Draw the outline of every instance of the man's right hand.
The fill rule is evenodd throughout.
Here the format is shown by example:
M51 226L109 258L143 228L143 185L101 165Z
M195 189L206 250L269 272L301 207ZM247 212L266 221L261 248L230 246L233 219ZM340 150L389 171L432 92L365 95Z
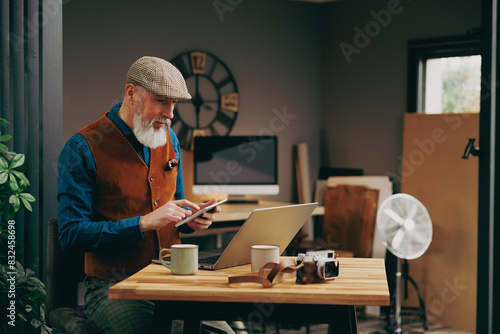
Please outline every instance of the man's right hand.
M192 210L187 210L183 208L185 206L197 210L201 209L198 205L185 199L181 200L169 201L161 207L157 209L146 215L142 216L140 221L141 233L150 230L154 230L168 223L177 223L184 219L192 214Z

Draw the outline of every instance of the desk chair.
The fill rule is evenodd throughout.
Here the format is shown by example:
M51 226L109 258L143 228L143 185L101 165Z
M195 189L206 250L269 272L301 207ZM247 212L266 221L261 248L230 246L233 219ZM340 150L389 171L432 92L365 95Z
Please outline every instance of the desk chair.
M58 219L50 219L48 224L47 241L47 268L46 291L46 299L45 318L47 325L67 334L96 334L100 333L97 327L89 320L78 306L78 283L83 281L85 276L84 271L84 257L82 253L74 254L66 254L62 252L58 237Z
M329 242L341 242L340 250L352 252L355 257L360 257L367 258L372 256L373 241L374 237L379 189L370 189L364 186L354 185L339 185L335 187L327 187L325 194L325 212L323 226L323 239Z
M335 249L339 256L347 257L351 256L358 257L371 257L377 209L378 197L379 191L376 189L369 189L363 186L351 185L339 185L335 187L326 187L324 195L324 202L325 210L323 222L321 239L315 240L300 240L288 247L301 252L310 250L329 249Z

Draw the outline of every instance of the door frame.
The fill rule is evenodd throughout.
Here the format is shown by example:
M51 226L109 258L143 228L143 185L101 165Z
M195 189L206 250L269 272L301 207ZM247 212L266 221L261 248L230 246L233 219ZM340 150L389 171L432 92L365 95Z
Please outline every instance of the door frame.
M500 229L495 229L495 221L500 221L498 210L494 210L500 205L498 195L499 183L495 176L497 171L495 147L500 145L496 130L498 126L497 110L500 106L500 99L497 90L499 77L498 28L498 0L482 0L482 27L481 31L482 47L482 71L481 94L480 124L479 135L480 139L478 201L478 245L477 298L477 310L476 333L498 333L500 329L499 320L495 321L494 316L498 311L500 301L498 290L494 286L495 279L498 275L500 254L499 253L500 247L495 247L495 241L500 242L499 233Z

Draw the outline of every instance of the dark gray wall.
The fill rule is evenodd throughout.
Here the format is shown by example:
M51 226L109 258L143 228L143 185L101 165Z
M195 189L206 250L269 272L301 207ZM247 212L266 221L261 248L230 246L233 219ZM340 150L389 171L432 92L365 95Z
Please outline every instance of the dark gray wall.
M292 146L301 141L309 143L311 181L315 178L320 165L361 168L369 175L389 175L398 178L401 160L403 115L406 110L407 40L461 34L480 25L480 0L419 0L361 0L339 1L323 4L281 0L217 1L226 4L237 4L219 16L213 5L215 1L194 0L174 1L149 0L140 3L128 0L118 2L89 0L71 0L64 7L64 141L80 128L96 119L114 103L122 99L124 75L129 65L140 56L148 54L170 59L180 53L194 49L203 49L216 55L230 67L238 82L241 98L240 113L232 134L254 134L269 126L275 109L297 115L278 135L280 139L280 176L281 194L271 199L287 201L296 199ZM369 43L351 55L349 64L339 46L343 42L356 48L356 26L364 32L367 24L372 29ZM392 9L390 21L376 26L377 21L371 12L380 13Z
M322 65L321 164L340 167L363 168L366 174L395 176L400 174L403 120L407 101L407 41L413 39L428 38L464 34L472 28L480 28L480 1L470 0L425 0L413 1L377 0L363 1L342 1L325 4L322 11ZM363 39L359 30L366 34L367 38ZM351 52L342 52L340 45Z
M73 0L64 5L64 141L81 127L97 119L114 103L122 100L125 74L132 62L143 55L152 55L170 59L183 52L195 49L200 49L214 54L227 64L236 78L240 94L240 113L231 134L257 134L265 128L270 128L274 109L296 116L279 133L279 165L281 194L267 199L286 201L295 200L295 176L293 171L292 146L299 142L308 142L311 167L311 180L317 174L319 158L320 98L321 90L320 7L316 4L275 0L229 1L223 0L217 3L237 4L220 16L213 5L215 1L195 0L171 1L159 0L135 1L127 0L121 1Z

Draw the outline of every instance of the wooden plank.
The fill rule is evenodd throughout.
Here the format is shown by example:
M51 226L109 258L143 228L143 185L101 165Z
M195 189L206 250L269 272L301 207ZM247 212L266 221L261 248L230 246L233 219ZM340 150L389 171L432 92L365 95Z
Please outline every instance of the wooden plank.
M295 284L295 278L288 279L277 284L270 288L264 288L260 285L253 283L236 284L228 285L228 275L242 274L250 272L250 265L246 265L214 271L199 271L196 275L188 276L172 275L169 269L161 265L152 264L125 280L117 284L109 289L109 298L114 299L178 300L191 301L247 302L307 304L344 305L389 305L389 295L383 259L364 259L340 258L340 275L336 279L317 284L301 285Z
M426 253L417 259L409 261L410 274L416 281L424 296L427 308L428 321L468 331L475 331L476 323L477 260L478 174L478 159L472 156L467 160L461 158L469 137L478 138L479 126L479 114L450 114L440 115L406 114L404 126L402 177L402 192L407 193L417 198L426 206L433 224L433 239ZM404 301L405 306L418 306L418 299L410 286L410 298Z
M297 180L298 195L298 199L300 204L306 203L310 203L312 200L312 192L310 182L309 158L308 151L308 144L303 142L296 145L296 159L295 164ZM305 240L312 240L315 238L314 233L313 223L311 218L309 217L302 228L302 232Z

